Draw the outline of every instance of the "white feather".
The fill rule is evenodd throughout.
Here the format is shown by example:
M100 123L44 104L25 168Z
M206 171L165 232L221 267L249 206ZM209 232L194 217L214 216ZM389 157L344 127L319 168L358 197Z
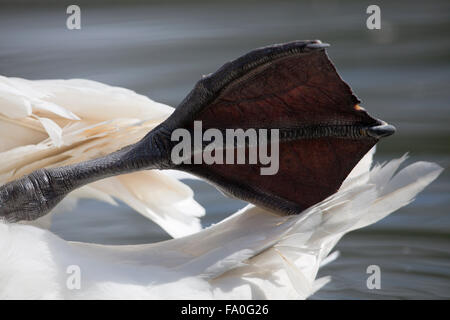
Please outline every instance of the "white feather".
M137 141L172 113L173 108L153 101L130 90L111 86L93 81L77 79L67 80L34 80L0 77L0 184L15 180L40 168L61 166L79 162L105 155ZM112 196L125 202L140 213L156 222L172 236L177 237L199 231L201 227L199 219L204 213L204 209L194 200L192 191L185 185L161 172L142 172L106 179L90 185L70 194L59 208L75 204L77 198L87 197L110 202ZM50 226L52 214L30 223L42 227Z
M328 276L315 280L319 267L336 256L329 254L336 243L345 233L375 222L402 206L408 204L420 191L440 174L443 169L434 164L421 162L410 165L397 174L393 175L404 158L370 170L364 160L358 169L358 175L351 176L336 194L296 216L282 217L254 206L250 205L217 224L194 234L154 244L119 246L107 246L94 244L67 242L48 231L29 226L0 223L0 298L76 298L177 299L305 299L331 280ZM65 284L69 275L65 272L70 265L78 265L81 271L81 290L69 290ZM358 177L368 180L363 186Z

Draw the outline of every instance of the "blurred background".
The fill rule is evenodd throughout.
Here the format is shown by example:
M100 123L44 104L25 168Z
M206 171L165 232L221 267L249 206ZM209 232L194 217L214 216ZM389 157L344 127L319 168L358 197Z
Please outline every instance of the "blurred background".
M332 275L333 281L311 298L318 299L450 299L450 1L376 1L381 10L381 30L368 30L366 25L368 1L268 1L152 1L148 2L118 1L0 1L0 75L32 79L69 78L86 78L132 89L157 101L176 106L202 75L213 72L224 63L260 46L300 39L318 39L331 44L328 53L344 80L350 84L366 109L373 115L395 125L399 132L379 144L375 160L381 162L410 153L409 162L420 160L437 162L447 170L411 204L376 224L345 236L336 247L342 253L339 259L321 270L319 275ZM82 201L75 210L55 217L53 231L68 240L87 241L109 244L136 244L168 239L167 235L155 225L124 205L116 207L91 201ZM204 227L216 223L246 204L240 201L228 199L207 184L197 181L188 181L207 213L203 220ZM67 30L66 25L66 7L77 3L81 8L81 30ZM369 290L366 286L366 267L373 264L381 267L381 290Z

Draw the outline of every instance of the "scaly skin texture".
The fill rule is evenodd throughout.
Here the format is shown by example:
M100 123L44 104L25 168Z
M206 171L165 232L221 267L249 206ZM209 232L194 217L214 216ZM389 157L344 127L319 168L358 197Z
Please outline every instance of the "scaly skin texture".
M104 157L64 167L38 170L29 175L0 187L0 216L9 221L34 220L46 214L71 191L96 180L140 170L173 168L190 172L206 179L227 194L285 214L295 214L320 201L337 191L342 182L356 164L381 137L392 134L395 129L384 122L373 118L359 105L359 101L350 88L339 76L324 50L327 45L315 41L298 41L256 49L241 57L224 65L216 72L201 79L168 119L150 132L139 142ZM195 119L202 121L205 130L209 128L280 129L280 172L272 176L260 176L259 165L207 164L190 165L182 164L175 166L170 160L171 149L174 144L170 138L174 129L183 128L192 131Z
M0 188L0 214L6 221L13 222L20 220L33 220L50 211L64 196L65 187L59 185L59 181L52 178L46 169L40 169L18 180L6 184Z
M8 183L0 187L0 217L9 222L15 222L23 220L34 220L48 213L70 192L82 186L100 179L145 169L160 168L153 162L161 159L161 155L156 148L149 148L146 142L154 139L154 135L148 135L147 139L136 144L128 146L118 151L103 157L67 166L37 170L22 178Z

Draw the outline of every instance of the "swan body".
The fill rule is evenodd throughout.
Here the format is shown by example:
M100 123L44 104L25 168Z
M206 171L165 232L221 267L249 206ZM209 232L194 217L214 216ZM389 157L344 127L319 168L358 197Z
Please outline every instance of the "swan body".
M351 231L374 223L407 204L441 173L442 168L433 163L417 162L397 171L407 156L382 164L372 165L374 146L379 139L394 132L395 128L371 116L358 105L359 101L339 76L324 52L325 45L317 41L297 41L258 49L224 66L215 73L202 79L176 110L128 90L86 80L30 80L0 77L0 212L6 219L0 223L0 299L118 299L305 299L328 282L330 277L316 279L319 267L334 260L338 254L330 252L342 236ZM244 180L236 167L179 167L211 181L230 194L253 203L215 225L201 230L199 220L205 210L193 200L192 191L173 176L157 170L131 171L135 169L170 168L167 159L168 132L177 127L188 127L197 116L211 126L218 121L237 123L248 120L240 114L242 105L260 127L273 125L273 118L284 131L284 151L291 156L283 174L269 179L249 173ZM90 197L113 203L116 197L165 229L174 239L157 243L117 246L67 241L48 231L51 215L44 215L69 192L68 196L51 213L63 210L80 197ZM83 183L65 188L51 184L84 179ZM44 199L36 208L27 202L40 192ZM87 172L95 174L98 181L76 188L91 181ZM73 271L77 273L78 285L72 287ZM57 188L64 195L44 193ZM312 183L315 174L321 180L318 186ZM18 223L10 222L41 217L37 220ZM218 117L215 113L225 113L230 117ZM257 99L271 99L274 105ZM60 173L72 173L70 180ZM291 91L284 90L286 83L290 84ZM110 172L126 175L111 177ZM249 90L240 90L245 84Z
M316 279L318 268L336 258L336 253L330 253L341 237L348 232L374 223L412 201L414 197L438 176L442 170L437 164L423 162L416 162L395 173L407 156L371 168L374 148L355 167L336 193L297 216L281 216L256 206L250 205L217 224L198 232L163 242L140 245L104 245L65 241L48 230L34 226L14 223L0 223L0 298L7 299L234 299L305 299L329 281L329 277ZM43 146L39 144L22 147L22 157L34 157L37 149L52 150L57 154L50 139ZM76 266L80 272L80 287L75 289L68 286L71 266ZM165 181L154 179L155 188L164 187ZM139 185L136 190L137 195L140 187L146 190L145 185ZM123 128L118 127L114 132L118 135ZM63 133L62 142L67 141Z

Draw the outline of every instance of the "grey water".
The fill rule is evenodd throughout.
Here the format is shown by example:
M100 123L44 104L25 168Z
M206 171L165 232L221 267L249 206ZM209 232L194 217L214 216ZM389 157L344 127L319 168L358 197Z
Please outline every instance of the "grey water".
M311 298L316 299L450 299L450 1L378 1L381 11L381 30L367 30L366 25L368 1L313 1L291 2L269 1L212 1L134 4L116 0L112 6L106 1L94 1L94 6L81 3L81 30L67 30L66 25L66 4L58 2L0 2L0 75L33 79L70 78L86 78L132 89L157 101L176 106L202 75L213 72L224 63L239 56L256 47L298 39L318 39L331 44L328 53L341 75L352 87L370 113L395 125L399 132L378 144L375 161L382 162L410 152L409 162L421 160L437 162L445 168L443 174L412 203L372 226L348 234L336 245L341 254L337 260L322 269L319 275L331 275L333 280ZM130 244L152 242L170 238L159 227L124 205L116 207L92 201L82 201L75 210L56 216L52 230L65 239L110 244ZM206 209L207 214L202 220L204 227L217 222L244 206L244 202L226 198L212 187L200 181L186 181L194 189L196 198ZM381 270L381 289L367 289L368 265L378 265Z

